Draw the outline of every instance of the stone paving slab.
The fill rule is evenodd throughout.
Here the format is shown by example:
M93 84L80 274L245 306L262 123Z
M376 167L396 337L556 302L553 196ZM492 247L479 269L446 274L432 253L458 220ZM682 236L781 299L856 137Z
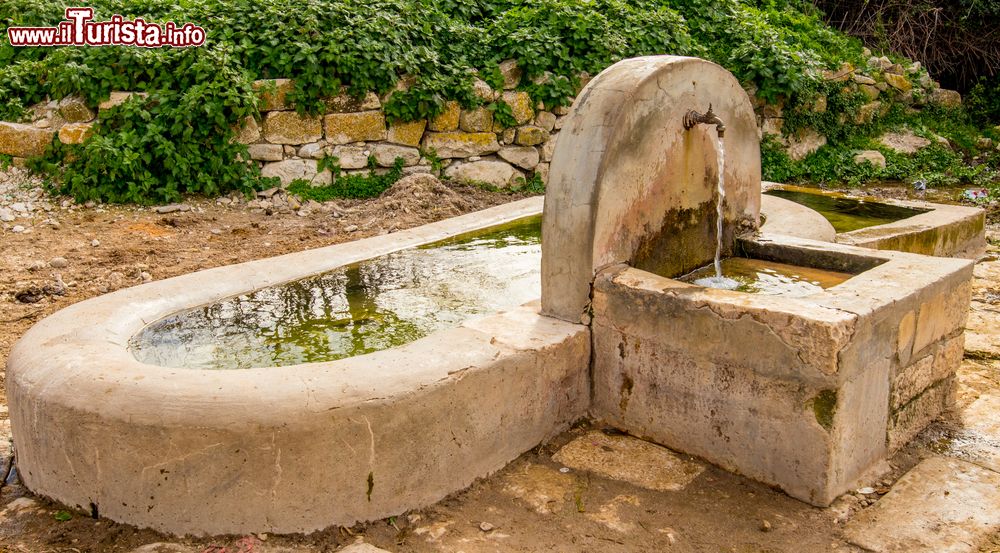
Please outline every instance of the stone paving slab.
M680 491L705 470L703 466L684 460L669 449L626 435L609 435L599 431L592 431L569 443L553 456L553 460L574 469L592 472L610 479L628 482L644 488L661 491Z
M854 544L877 553L960 553L976 551L978 544L1000 529L1000 474L962 460L934 457L923 461L903 476L877 504L854 517L844 528L846 539Z

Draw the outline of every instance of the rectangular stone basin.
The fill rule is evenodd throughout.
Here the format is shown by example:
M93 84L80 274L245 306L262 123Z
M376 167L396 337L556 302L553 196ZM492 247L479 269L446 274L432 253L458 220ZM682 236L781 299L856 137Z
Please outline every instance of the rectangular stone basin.
M741 240L737 246L750 257L856 274L842 283L800 298L708 289L622 265L607 268L597 275L593 296L593 414L633 434L703 458L728 470L777 486L794 497L822 507L847 490L948 406L954 389L954 373L962 357L963 329L970 296L971 262L868 249L767 234L754 240Z
M985 250L985 211L976 207L909 200L855 197L836 192L826 191L813 188L764 182L765 195L776 195L819 210L836 228L835 242L880 250L893 250L945 257L978 258ZM824 213L821 205L832 201L849 201L866 203L874 208L853 215L849 213ZM815 196L815 200L802 200L806 196Z

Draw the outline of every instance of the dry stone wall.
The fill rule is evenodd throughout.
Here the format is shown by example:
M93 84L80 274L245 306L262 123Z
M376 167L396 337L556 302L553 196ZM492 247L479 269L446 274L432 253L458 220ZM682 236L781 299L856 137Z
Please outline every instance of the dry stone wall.
M247 117L237 131L237 140L248 145L250 160L260 166L263 176L279 178L284 186L300 178L318 185L332 181L330 170L318 171L318 159L334 155L343 174L367 172L372 157L378 171L386 171L401 157L404 174L427 172L460 181L477 181L504 188L537 175L546 183L554 146L569 108L548 108L517 88L521 83L521 71L511 59L501 64L504 86L499 91L477 78L473 89L484 105L503 100L517 124L509 128L499 123L487 107L464 109L455 101L448 102L440 115L429 119L407 122L391 121L381 109L393 92L405 89L409 80L402 79L396 89L381 97L371 92L359 99L345 93L325 100L323 113L315 116L299 115L286 97L295 85L290 79L259 80L253 84L261 96L259 117ZM871 57L862 69L847 64L822 76L828 81L842 83L847 91L862 91L871 99L852 116L843 115L844 124L864 123L888 110L891 101L901 101L915 108L930 104L953 106L962 103L958 92L941 89L916 63L905 68L885 58ZM79 98L72 97L33 106L29 122L0 122L0 154L12 155L18 165L24 158L41 155L57 135L62 143L79 144L89 137L98 112L119 104L137 92L116 91L95 110ZM826 144L827 138L812 128L782 134L786 113L782 104L772 105L756 99L751 88L760 135L775 135L792 159L799 160ZM887 146L911 153L929 142L914 143L919 137L896 134L882 139ZM854 158L857 163L885 164L878 151L863 152ZM826 97L819 97L811 109L820 113L827 109Z

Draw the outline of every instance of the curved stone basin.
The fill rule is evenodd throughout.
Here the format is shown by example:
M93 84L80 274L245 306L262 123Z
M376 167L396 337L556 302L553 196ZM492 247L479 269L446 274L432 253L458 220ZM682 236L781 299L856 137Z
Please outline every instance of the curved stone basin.
M173 533L307 532L333 525L380 518L434 502L500 467L582 415L588 401L587 376L590 348L586 327L538 315L534 304L470 321L399 347L331 362L227 371L193 371L139 363L128 349L129 340L145 326L169 314L326 271L367 258L539 213L543 199L534 198L384 236L194 273L119 291L73 305L36 324L13 349L7 366L7 390L19 468L26 485L35 492L110 518Z

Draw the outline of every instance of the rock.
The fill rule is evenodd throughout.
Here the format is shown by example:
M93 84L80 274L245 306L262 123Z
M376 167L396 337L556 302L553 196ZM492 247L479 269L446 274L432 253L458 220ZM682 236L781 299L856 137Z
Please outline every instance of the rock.
M282 189L277 187L273 187L268 189L257 192L257 197L268 199L272 197L277 193L282 191Z
M897 63L894 63L883 69L885 74L904 75L904 70L903 66Z
M81 144L93 134L93 123L68 123L59 128L58 135L60 141L64 144Z
M624 481L643 488L660 491L681 491L704 471L704 466L684 460L677 454L664 447L628 435L608 434L595 429L564 446L553 456L553 460L572 469L590 472L613 480Z
M962 105L962 98L960 93L954 90L940 89L941 88L931 91L929 99L932 104L944 107L953 108L958 107ZM2 148L2 142L0 142L0 148Z
M356 225L349 225L343 228L344 232L349 233L351 233L357 231L359 227Z
M517 130L515 141L516 144L524 146L532 146L544 143L549 137L549 132L540 127L530 125L519 127Z
M761 128L761 132L764 136L771 135L781 136L784 118L780 118L764 117Z
M10 209L18 213L27 213L33 210L28 204L21 202L15 202L10 205Z
M432 131L454 131L458 128L461 110L458 102L454 101L448 101L445 105L441 113L431 119L428 125L428 129Z
M274 144L303 144L317 141L322 138L323 130L322 122L319 117L301 116L295 112L289 111L276 111L268 113L264 121L263 135L266 140Z
M360 98L353 97L346 92L346 88L342 88L341 94L323 100L327 113L339 113L360 112L372 110L379 110L382 106L379 98L375 93L371 92L366 93L364 97Z
M881 92L877 86L867 85L860 85L859 88L861 92L865 94L869 100L876 100L879 96Z
M503 79L503 88L507 90L515 89L520 82L523 72L515 60L511 59L502 61L499 65L499 69Z
M766 533L771 531L772 527L771 523L767 520L762 520L761 522L760 529L761 531Z
M260 112L279 110L288 110L291 106L286 101L286 95L294 89L294 84L292 80L288 79L269 79L253 81L252 85L253 89L258 92L259 99L258 108Z
M18 233L22 233L26 231L26 227L22 225L14 225L11 229L12 232L17 234Z
M284 160L265 164L261 171L262 177L277 177L283 186L287 186L292 182L299 179L310 181L317 176L317 162L314 160L300 160Z
M337 158L339 167L343 169L359 169L367 167L370 151L363 146L341 145L333 148L332 155Z
M855 116L855 122L859 124L863 124L871 122L882 107L882 102L878 101L874 101L861 106Z
M304 145L298 150L297 154L302 158L315 159L320 159L324 157L328 150L326 141L320 141Z
M549 140L544 143L541 148L541 160L545 162L551 161L554 151L558 135L559 134L554 134L550 136Z
M253 116L246 116L242 121L238 127L234 128L236 135L234 139L237 142L245 144L250 144L260 140L261 134L260 128L256 120Z
M823 77L826 81L835 82L845 82L850 79L855 70L854 66L847 62L844 62L837 71L823 71Z
M93 120L95 116L94 112L90 109L82 98L74 96L70 96L59 101L57 105L57 110L61 118L68 123L74 123L87 122Z
M484 107L479 107L472 110L462 110L460 115L459 124L459 128L465 132L491 132L493 125L493 112Z
M853 81L860 85L875 85L877 81L871 77L861 74L857 73L853 75Z
M984 150L988 150L993 148L993 140L987 137L979 137L977 140L977 147Z
M499 150L498 156L506 161L524 169L532 169L540 162L540 156L538 150L530 146L505 146Z
M283 146L279 144L252 144L248 146L248 151L251 159L261 161L281 161L284 157L284 153Z
M191 207L185 204L169 204L167 205L159 206L155 208L156 213L161 214L166 214L176 212L183 212L190 211Z
M328 114L323 118L327 142L333 144L344 144L367 141L377 141L384 140L387 135L385 118L382 111L366 111L365 112Z
M99 247L101 244L101 242L97 239L93 239L90 245L93 247Z
M877 167L884 168L886 167L886 161L884 156L881 152L874 150L865 150L856 153L853 159L856 164L869 163Z
M900 74L886 73L884 75L885 80L889 85L898 90L906 93L912 89L912 83L904 76Z
M392 143L415 147L419 145L427 124L427 120L421 119L410 122L393 122L389 127L386 140Z
M52 141L54 134L52 130L39 129L29 125L5 122L0 121L0 154L4 154L17 157L31 157L43 155L46 148Z
M826 95L819 95L816 99L811 108L814 113L825 113L827 109L828 103L828 99Z
M59 269L64 268L68 266L68 262L65 258L61 257L53 257L47 264L52 268Z
M857 514L844 526L844 533L848 541L869 551L880 553L959 553L979 551L978 545L1000 530L1000 474L965 461L940 457L932 457L921 462L902 477L888 493L872 507Z
M494 525L488 522L481 522L479 526L480 530L484 532L489 532L496 528L495 527Z
M523 179L524 175L509 164L501 161L494 161L484 160L473 162L457 164L448 167L445 172L446 176L457 181L467 183L486 183L501 188L507 187L515 182L518 177Z
M534 112L530 96L524 91L519 92L507 91L502 94L503 101L511 108L512 114L518 125L523 125L529 123L534 117Z
M426 133L422 143L423 150L433 150L439 158L462 158L496 152L500 149L496 135L492 133L439 132L441 133Z
M488 83L476 77L473 82L473 90L477 97L486 102L492 102L496 100L497 94Z
M931 144L930 140L916 135L910 130L905 132L892 132L883 134L879 139L880 143L898 153L908 154L912 154L925 147Z
M112 91L108 99L102 102L100 102L98 106L99 110L105 110L120 105L133 96L144 98L148 97L148 93L140 92Z
M802 160L810 154L816 151L827 143L827 136L818 133L815 129L810 128L801 129L787 138L787 143L786 152L790 158L796 161Z
M402 158L404 166L412 166L417 164L420 159L420 151L416 148L391 144L376 144L373 148L372 152L375 157L378 164L383 167L390 167L394 165L396 158Z
M550 164L548 163L539 163L535 168L535 174L537 174L543 183L547 183L548 179Z
M557 117L552 112L544 111L539 111L535 117L534 124L550 132L555 128Z
M16 217L11 209L4 207L0 207L0 222L9 222L14 221Z

